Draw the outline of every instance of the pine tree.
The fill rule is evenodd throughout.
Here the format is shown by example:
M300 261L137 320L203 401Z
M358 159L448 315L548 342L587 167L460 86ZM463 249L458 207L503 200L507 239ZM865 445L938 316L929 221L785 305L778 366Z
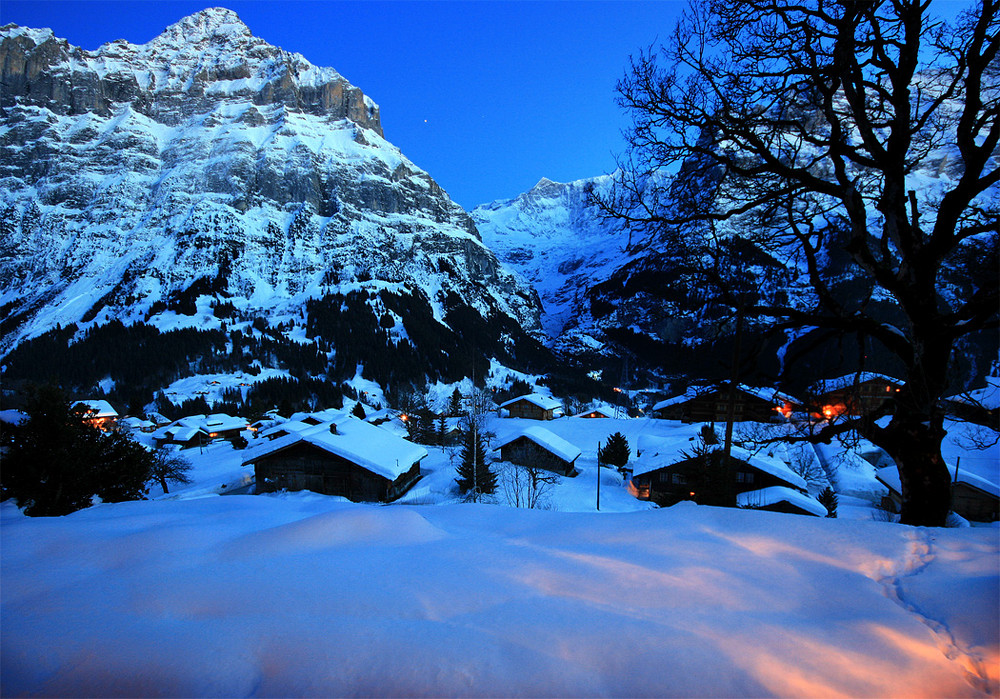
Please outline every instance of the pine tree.
M837 518L837 512L838 498L836 493L829 487L826 487L818 497L818 501L826 508L828 513L826 516L829 518Z
M449 417L459 417L462 413L462 396L458 388L456 387L451 395L449 404L448 413Z
M350 413L359 419L364 420L367 416L366 412L363 406L360 402L357 402Z
M142 499L151 471L152 455L122 432L105 433L85 423L82 412L73 410L64 393L58 388L47 386L31 391L25 404L25 411L29 417L17 430L3 458L3 469L0 473L0 489L3 497L14 497L27 514L33 516L59 516L90 506L95 495L105 502Z
M598 450L598 457L600 464L608 466L614 466L620 470L627 464L630 456L630 448L624 434L617 432L609 436L606 444Z
M463 446L460 455L461 462L457 469L458 477L456 481L462 493L470 493L474 498L482 494L492 494L496 488L497 479L487 462L485 450L480 433L473 422L465 433Z

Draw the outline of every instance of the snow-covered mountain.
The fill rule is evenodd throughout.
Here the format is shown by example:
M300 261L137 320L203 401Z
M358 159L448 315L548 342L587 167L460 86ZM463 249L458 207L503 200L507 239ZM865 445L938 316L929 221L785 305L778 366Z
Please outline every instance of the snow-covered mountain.
M383 323L395 341L414 340L401 325L400 297L414 298L429 322L450 323L455 314L471 314L497 330L477 343L488 356L499 336L513 353L521 339L541 334L537 294L501 265L482 241L471 218L430 177L383 137L377 105L339 74L256 38L233 11L214 7L184 18L144 45L119 40L87 52L44 30L8 25L0 29L0 300L4 318L0 342L2 353L59 325L77 324L78 331L116 319L146 322L161 329L186 326L219 328L210 308L225 303L228 329L260 319L282 322L279 331L289 342L311 337L306 300L354 292L369 301L374 313L395 319L395 330Z
M611 176L602 176L568 183L559 183L543 178L530 190L512 199L500 200L478 206L471 213L485 243L496 253L500 260L514 269L536 289L543 303L542 325L556 350L568 353L599 350L604 343L600 328L596 327L590 311L589 290L606 279L630 258L627 231L615 222L603 220L599 213L589 202L591 192L606 194L611 185Z

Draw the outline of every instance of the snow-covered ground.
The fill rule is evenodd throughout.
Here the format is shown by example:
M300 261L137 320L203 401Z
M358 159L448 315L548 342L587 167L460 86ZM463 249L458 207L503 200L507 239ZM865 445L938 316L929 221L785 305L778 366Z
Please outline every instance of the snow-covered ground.
M923 530L885 523L835 520L684 504L664 510L607 514L521 510L490 505L394 506L359 505L306 493L106 504L59 518L25 518L9 503L2 506L2 695L231 696L985 696L998 694L998 529Z
M543 425L582 450L576 478L562 478L537 511L507 507L499 493L492 503L463 504L454 486L458 449L429 447L419 483L394 505L357 504L308 492L217 497L242 487L252 474L228 442L182 452L192 462L192 485L150 490L150 501L99 505L61 518L26 518L9 502L0 506L0 695L225 696L455 695L474 696L994 696L1000 693L1000 528L918 529L877 520L865 468L841 458L855 496L843 496L839 520L683 504L659 510L630 496L616 471L602 468L600 513L596 509L596 446L620 430L632 445L697 438L699 426L659 420L561 418ZM953 441L966 432L957 426L945 454L963 455L962 468L997 469L994 452L972 452ZM485 426L497 442L537 421L491 418Z

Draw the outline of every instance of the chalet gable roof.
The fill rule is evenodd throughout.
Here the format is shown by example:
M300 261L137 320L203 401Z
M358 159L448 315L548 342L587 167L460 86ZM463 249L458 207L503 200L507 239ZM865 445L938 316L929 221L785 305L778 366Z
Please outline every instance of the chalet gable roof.
M774 486L766 488L738 493L737 495L737 505L741 507L764 507L784 502L819 517L825 517L828 513L827 509L820 503L811 497L794 489L781 486Z
M862 372L849 374L832 379L818 381L811 386L811 390L818 395L823 395L835 391L841 390L872 381L883 381L897 387L901 386L903 382L887 375L874 372Z
M531 426L520 431L499 442L493 449L498 450L523 437L528 439L564 461L571 463L581 455L582 451L574 445L543 427Z
M562 403L554 398L535 393L520 396L507 401L501 404L499 408L505 408L518 402L523 401L527 401L544 410L554 410L562 407Z
M243 465L249 464L300 443L309 444L393 481L429 454L425 449L394 435L387 431L351 416L342 416L340 420L313 425L302 423L285 423L273 429L286 428L287 433L272 440L258 440L243 452ZM336 433L331 432L331 425L335 425Z
M700 397L726 391L729 384L723 383L715 385L697 384L691 386L682 394L668 398L657 403L653 407L653 411L658 411L673 405L684 403ZM801 401L788 394L771 387L757 387L744 384L737 384L738 391L778 406L788 403L801 405Z
M82 400L75 403L76 407L82 405L86 411L85 417L89 419L96 419L117 417L118 413L106 400Z

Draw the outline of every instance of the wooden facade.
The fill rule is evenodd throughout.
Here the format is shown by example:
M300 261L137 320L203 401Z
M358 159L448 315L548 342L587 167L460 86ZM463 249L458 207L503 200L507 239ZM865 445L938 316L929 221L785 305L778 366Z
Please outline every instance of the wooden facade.
M537 420L551 420L555 418L555 411L562 406L555 401L548 401L544 406L532 400L533 396L523 396L504 403L501 407L508 411L508 417L513 418L521 418Z
M871 413L879 409L888 400L893 398L900 390L898 384L885 377L873 377L860 382L856 385L852 383L817 395L813 402L812 412L815 417L831 418L842 415L855 416Z
M575 459L569 462L546 449L524 435L500 447L501 460L518 465L540 468L554 472L564 476L570 476L575 474Z
M679 420L687 423L700 422L723 422L727 420L730 392L728 386L708 390L683 401L673 403L657 410L654 414L656 418ZM734 421L746 421L767 422L779 417L778 406L775 402L764 399L737 388L735 395L734 412ZM780 406L790 410L790 406Z
M290 491L307 490L322 494L342 496L356 502L389 502L402 496L420 477L419 461L393 481L350 461L307 442L298 442L286 448L259 458L254 463L257 493L270 492L285 489Z
M634 476L632 480L632 494L639 499L670 503L686 500L700 501L702 494L700 490L710 487L718 489L721 484L712 482L713 477L703 455ZM789 486L788 482L737 458L731 458L730 476L732 480L727 491L733 498L740 493L775 486ZM737 506L735 500L727 506Z

